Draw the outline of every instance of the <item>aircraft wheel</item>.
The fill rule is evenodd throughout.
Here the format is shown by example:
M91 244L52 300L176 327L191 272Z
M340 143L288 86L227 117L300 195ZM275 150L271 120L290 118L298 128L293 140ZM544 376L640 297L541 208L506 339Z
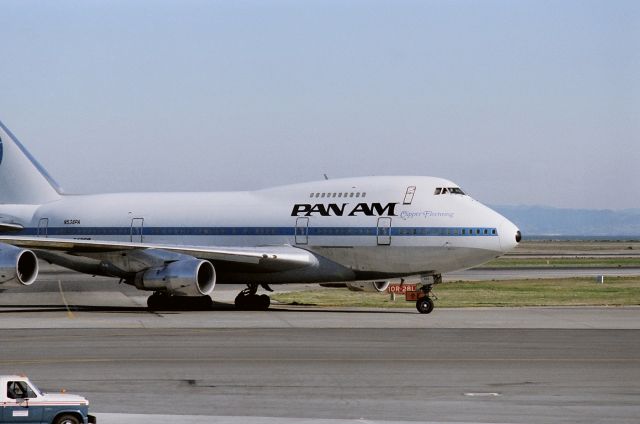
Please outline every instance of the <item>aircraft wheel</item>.
M267 310L270 305L270 300L269 296L265 295L249 295L239 294L235 299L235 305L237 309L242 310Z
M206 295L199 298L199 300L198 304L199 304L201 310L207 310L212 309L213 305L213 301L211 297L212 296Z
M213 301L210 296L206 295L205 296L191 297L182 297L174 296L172 301L176 301L174 307L180 310L184 309L189 310L199 311L212 309Z
M55 420L55 424L80 424L80 423L79 419L74 415L66 414L59 417Z
M156 310L166 308L167 304L168 303L164 300L166 296L156 294L152 294L152 295L148 297L147 302L148 309L152 310Z
M260 295L257 304L258 308L262 310L266 310L269 308L270 304L270 297L267 295L262 294L264 295Z
M236 308L240 310L243 310L247 308L248 301L247 296L242 294L237 295L234 302Z
M417 300L416 305L417 310L422 314L427 314L431 313L434 308L434 302L428 297L424 297Z

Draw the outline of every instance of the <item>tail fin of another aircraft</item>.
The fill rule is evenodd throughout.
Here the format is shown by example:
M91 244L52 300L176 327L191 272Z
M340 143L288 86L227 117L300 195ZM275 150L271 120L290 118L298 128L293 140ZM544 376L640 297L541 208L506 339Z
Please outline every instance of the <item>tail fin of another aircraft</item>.
M4 124L0 121L0 204L42 204L60 199L62 191L58 185L49 175L46 171L31 155Z

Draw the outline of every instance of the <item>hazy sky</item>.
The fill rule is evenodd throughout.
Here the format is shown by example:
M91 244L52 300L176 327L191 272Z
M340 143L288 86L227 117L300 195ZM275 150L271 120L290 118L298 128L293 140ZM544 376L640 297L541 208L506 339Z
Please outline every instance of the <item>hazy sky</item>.
M236 1L0 1L0 117L68 192L207 190L251 189L331 177L408 174L433 175L452 179L480 201L492 204L531 204L587 208L640 208L640 1Z

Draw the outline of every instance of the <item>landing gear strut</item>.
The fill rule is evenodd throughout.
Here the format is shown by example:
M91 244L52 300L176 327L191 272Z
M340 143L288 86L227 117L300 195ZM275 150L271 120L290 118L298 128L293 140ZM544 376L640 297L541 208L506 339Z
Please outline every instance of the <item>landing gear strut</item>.
M419 294L418 298L416 302L416 308L420 314L428 314L432 312L434 308L434 304L433 299L437 299L433 293L432 290L433 285L438 284L442 282L442 278L440 274L433 275L433 282L429 281L428 283L422 285L419 290Z
M194 297L188 296L175 296L160 292L156 292L147 299L148 309L153 310L208 310L212 308L213 302L210 296L198 296Z
M257 295L258 284L248 284L246 288L241 291L235 299L235 305L237 309L244 310L267 310L270 305L270 300L269 296L265 295Z

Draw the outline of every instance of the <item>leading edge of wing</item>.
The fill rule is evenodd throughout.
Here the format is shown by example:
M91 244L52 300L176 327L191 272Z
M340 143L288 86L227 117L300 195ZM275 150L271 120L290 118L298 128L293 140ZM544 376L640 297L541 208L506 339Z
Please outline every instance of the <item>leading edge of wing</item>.
M67 252L82 256L83 253L92 254L131 250L138 250L155 249L173 252L208 260L261 265L266 267L283 268L298 268L316 264L317 260L313 254L305 250L288 245L239 247L227 246L199 246L107 241L52 238L0 236L0 242L6 243L19 247L35 249Z

